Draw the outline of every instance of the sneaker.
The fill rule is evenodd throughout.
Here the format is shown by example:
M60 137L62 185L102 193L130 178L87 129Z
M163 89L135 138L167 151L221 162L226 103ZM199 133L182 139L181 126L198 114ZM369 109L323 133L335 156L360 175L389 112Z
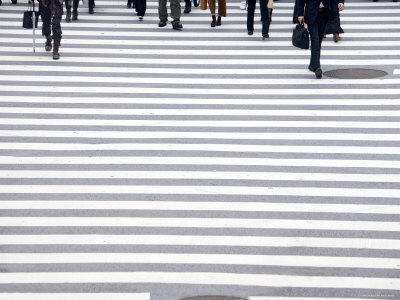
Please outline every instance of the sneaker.
M240 9L242 10L246 10L247 8L247 1L246 0L242 0L240 4Z

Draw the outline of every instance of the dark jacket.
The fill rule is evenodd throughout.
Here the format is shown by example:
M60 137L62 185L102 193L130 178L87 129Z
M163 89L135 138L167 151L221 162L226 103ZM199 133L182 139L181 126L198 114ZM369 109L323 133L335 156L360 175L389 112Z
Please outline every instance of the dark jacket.
M310 24L314 24L317 18L319 10L320 3L322 2L328 14L328 15L332 13L334 5L338 3L334 0L298 0L298 15L300 16L304 16L304 19L305 23Z

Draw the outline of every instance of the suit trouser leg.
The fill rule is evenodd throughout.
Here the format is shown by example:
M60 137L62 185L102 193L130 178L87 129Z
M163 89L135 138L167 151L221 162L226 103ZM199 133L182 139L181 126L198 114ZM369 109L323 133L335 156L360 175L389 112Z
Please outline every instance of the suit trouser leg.
M77 15L78 14L79 0L73 0L73 5L72 10L73 14Z
M159 16L160 21L163 22L167 22L168 20L167 4L167 0L159 0L158 10Z
M181 11L181 7L180 0L170 0L171 16L172 20L173 19L172 23L180 23Z
M256 2L256 0L248 0L247 15L247 30L250 31L254 31L254 17Z
M268 0L260 0L260 9L262 25L262 34L263 36L269 32L269 25L270 23L268 9Z
M327 22L326 18L322 12L319 12L316 20L315 23L311 24L308 25L308 29L310 34L311 46L311 52L310 67L314 69L320 68L320 62L321 48L323 37L325 30Z

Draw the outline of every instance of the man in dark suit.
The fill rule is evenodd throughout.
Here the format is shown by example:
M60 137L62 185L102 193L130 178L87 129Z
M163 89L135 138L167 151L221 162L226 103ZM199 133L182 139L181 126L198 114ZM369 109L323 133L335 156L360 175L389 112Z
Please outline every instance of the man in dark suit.
M320 57L322 41L326 26L334 4L334 0L298 0L298 18L299 22L304 22L308 25L308 29L310 34L311 46L311 55L310 64L308 68L311 71L315 73L316 78L322 78L322 72L320 64Z

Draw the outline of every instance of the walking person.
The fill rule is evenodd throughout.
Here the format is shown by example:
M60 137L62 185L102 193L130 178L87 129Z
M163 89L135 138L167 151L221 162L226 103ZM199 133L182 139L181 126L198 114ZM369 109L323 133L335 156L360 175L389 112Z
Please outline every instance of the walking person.
M174 30L182 30L183 26L180 21L181 13L181 9L180 0L170 0L171 19L172 18L173 19L171 23ZM158 25L160 27L164 27L166 26L168 21L167 0L159 0L158 12L160 21Z
M310 63L308 69L313 72L314 72L317 79L322 78L322 71L320 63L320 59L322 42L328 20L330 17L335 0L299 0L298 5L298 19L300 23L307 23L310 35L311 45L311 54Z
M216 2L217 0L208 0L208 4L212 17L211 27L221 26L222 24L222 17L226 17L226 0L218 0L218 18L217 19L215 15L216 11ZM203 10L207 10L207 0L201 0L200 4L200 8Z
M333 5L332 12L330 19L328 21L325 32L325 35L329 34L333 34L333 39L336 44L340 39L341 41L340 33L344 33L343 29L341 28L340 21L340 12L343 11L344 7L344 0L335 0L334 2L335 4Z
M262 27L262 34L263 40L267 38L269 38L269 29L272 19L273 4L273 0L260 0L260 7ZM247 15L247 27L248 35L253 35L254 29L254 16L256 4L256 0L248 0Z
M62 37L61 22L61 18L63 13L63 0L38 0L39 4L39 13L41 17L43 23L42 28L42 35L46 37L45 50L49 52L53 49L53 59L56 60L60 58L59 50L60 44ZM33 3L34 0L29 0L29 3ZM51 44L54 40L54 45Z

